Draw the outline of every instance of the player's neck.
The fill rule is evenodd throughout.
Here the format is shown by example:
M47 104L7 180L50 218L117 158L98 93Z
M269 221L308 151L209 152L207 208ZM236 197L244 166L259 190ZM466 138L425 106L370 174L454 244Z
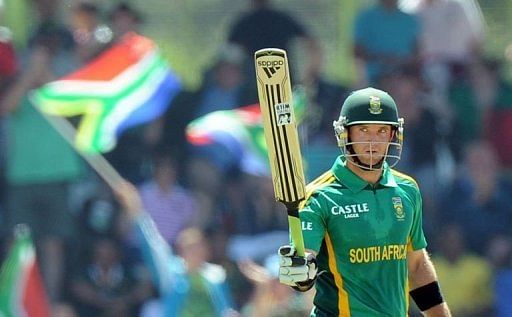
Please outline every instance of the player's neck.
M347 168L349 169L355 174L367 182L373 185L377 183L380 179L382 175L382 169L372 170L367 170L360 167L356 165L350 161L348 161L347 164Z

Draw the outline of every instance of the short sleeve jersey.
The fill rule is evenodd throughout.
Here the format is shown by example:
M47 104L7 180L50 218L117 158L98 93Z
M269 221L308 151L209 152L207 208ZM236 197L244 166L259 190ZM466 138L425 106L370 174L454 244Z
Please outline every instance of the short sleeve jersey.
M317 258L320 274L316 283L317 292L314 301L317 316L407 316L408 304L408 285L407 252L425 248L427 244L422 229L422 200L417 184L411 177L393 170L385 163L380 181L375 185L371 185L356 175L346 167L343 159L339 156L331 169L308 185L306 201L299 212L306 248L318 252Z

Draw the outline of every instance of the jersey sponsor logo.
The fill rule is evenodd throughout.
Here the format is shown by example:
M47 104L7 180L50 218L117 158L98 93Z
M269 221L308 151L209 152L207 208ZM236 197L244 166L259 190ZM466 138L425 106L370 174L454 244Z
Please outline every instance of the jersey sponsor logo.
M405 214L401 198L399 197L392 197L392 201L395 212L396 219L399 221L403 221L405 218Z
M302 221L301 224L302 231L312 231L313 229L313 224L312 222L308 222Z
M365 213L370 211L369 208L368 203L358 203L360 204L356 204L341 206L333 206L331 209L331 213L336 216L341 215L343 215L345 219L356 218L358 218L360 214Z
M407 244L389 244L389 245L366 247L367 248L351 248L349 251L349 261L356 264L383 261L401 260L405 260L407 256Z

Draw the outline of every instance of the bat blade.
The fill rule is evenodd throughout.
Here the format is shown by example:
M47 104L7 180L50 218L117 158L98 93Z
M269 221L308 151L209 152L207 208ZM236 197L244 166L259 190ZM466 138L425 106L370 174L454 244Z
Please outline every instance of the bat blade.
M287 55L283 49L267 48L255 52L255 64L259 99L263 122L265 138L267 146L275 197L279 201L285 204L288 211L290 230L294 245L300 255L304 255L304 248L302 238L301 225L298 215L298 207L300 202L305 199L305 179L302 164L302 160L296 122L293 105L291 85Z

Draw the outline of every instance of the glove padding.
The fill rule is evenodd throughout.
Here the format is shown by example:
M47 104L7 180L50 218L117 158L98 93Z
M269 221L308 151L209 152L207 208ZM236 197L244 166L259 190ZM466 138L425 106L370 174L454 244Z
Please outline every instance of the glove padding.
M313 253L306 252L305 257L297 256L295 247L288 245L279 248L278 255L279 253L279 279L282 284L288 285L297 290L303 292L309 290L313 286L316 279L318 269L316 259Z

